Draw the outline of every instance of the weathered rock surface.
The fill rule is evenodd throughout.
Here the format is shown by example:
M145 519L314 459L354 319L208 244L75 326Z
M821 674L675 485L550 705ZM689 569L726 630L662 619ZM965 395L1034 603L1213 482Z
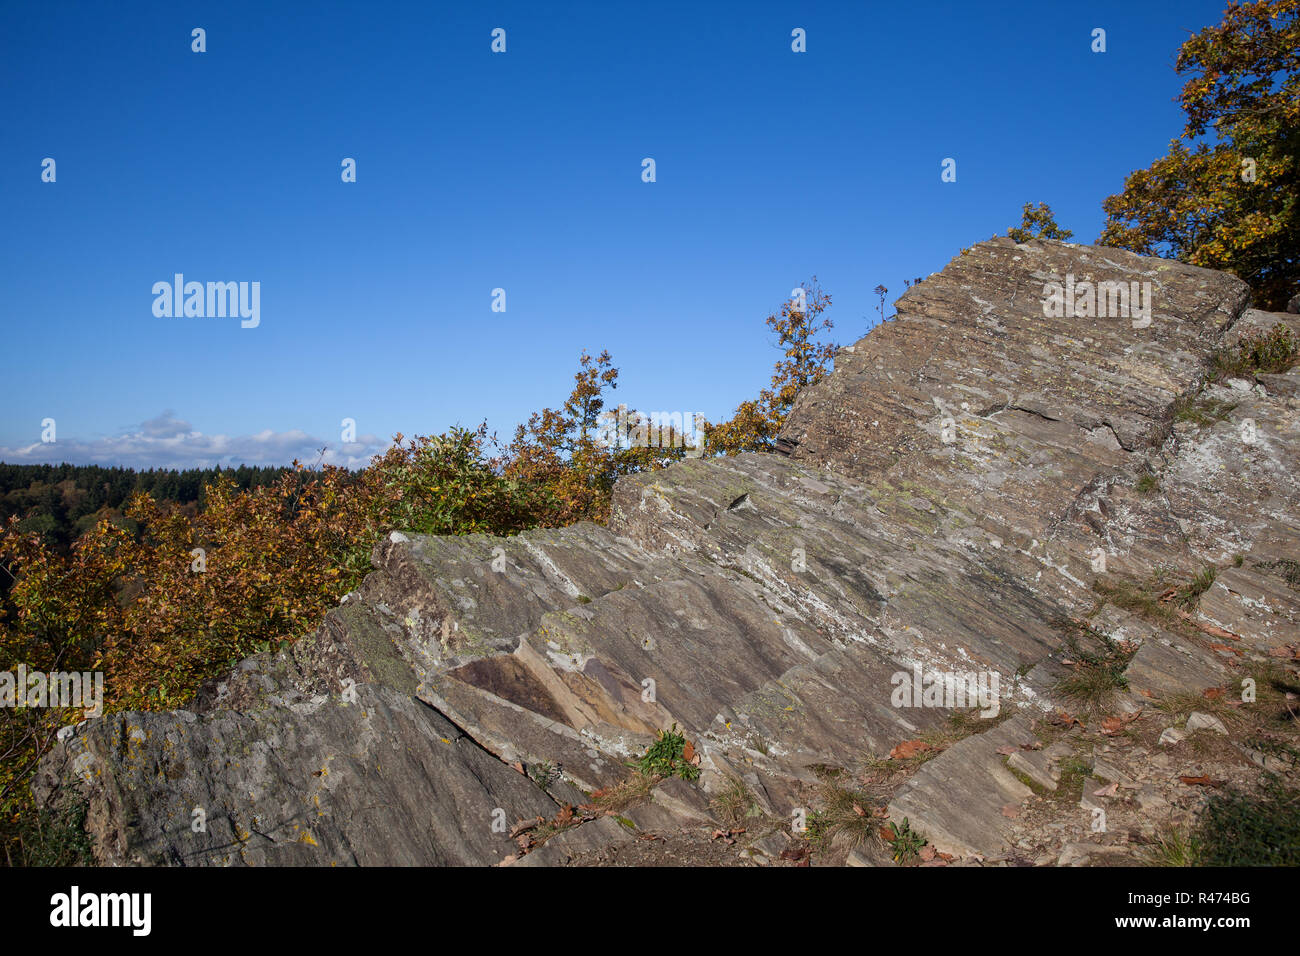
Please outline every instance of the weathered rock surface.
M609 528L583 525L504 538L394 535L374 550L375 573L310 635L285 653L248 660L189 713L120 715L82 724L44 763L37 789L49 800L71 791L88 802L96 852L105 863L499 863L514 847L492 820L552 816L577 793L618 783L658 730L677 722L695 744L708 793L740 777L763 808L786 818L819 764L846 766L944 724L952 708L982 705L949 697L939 706L896 706L895 689L914 669L998 680L992 715L1019 714L945 750L896 793L890 807L945 853L995 855L1007 844L1005 806L1029 795L997 748L1025 745L1029 718L1050 708L1063 645L1061 622L1093 610L1096 578L1241 565L1217 578L1197 614L1261 654L1296 640L1300 603L1275 562L1298 553L1297 372L1202 389L1205 358L1241 328L1296 318L1246 311L1247 288L1232 276L1106 248L994 240L980 244L898 300L898 317L838 354L835 373L800 395L779 445L786 454L689 461L619 482ZM1097 626L1140 647L1130 666L1132 689L1157 697L1223 685L1234 663L1116 608L1106 608ZM1151 320L1044 315L1044 283L1150 282ZM532 865L562 861L621 830L607 819L569 831ZM647 823L707 817L703 799L666 791L644 813ZM1205 397L1233 407L1210 425L1176 420L1177 403ZM561 781L547 790L508 764L552 769ZM1030 779L1054 780L1052 768L1027 759ZM205 810L207 832L191 830L194 807Z

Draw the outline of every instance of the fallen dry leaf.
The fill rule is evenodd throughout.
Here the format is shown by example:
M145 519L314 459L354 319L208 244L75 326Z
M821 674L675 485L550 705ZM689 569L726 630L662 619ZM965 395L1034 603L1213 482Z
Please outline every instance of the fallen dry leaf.
M1118 789L1118 783L1113 782L1093 792L1095 796L1114 796Z
M1200 629L1209 635L1238 642L1242 641L1242 637L1234 633L1218 627L1214 625L1207 624L1203 622L1197 622Z
M928 862L935 859L937 854L935 848L927 844L926 846L922 847L918 855L922 861Z
M1203 776L1180 776L1179 780L1186 785L1193 786L1209 786L1214 787L1219 785L1219 781L1213 781L1210 777L1202 775Z
M1141 711L1135 711L1125 714L1104 718L1101 723L1101 731L1103 735L1112 736L1118 733L1128 724L1133 722L1141 715Z
M1011 819L1017 818L1020 814L1020 809L1014 805L1007 804L1002 807L1001 812L1004 817Z
M1207 699L1213 700L1221 698L1225 693L1225 688L1221 687L1210 687L1203 690L1203 696Z
M899 744L890 751L889 757L892 759L907 759L919 753L923 753L932 749L930 745L920 740L910 740Z

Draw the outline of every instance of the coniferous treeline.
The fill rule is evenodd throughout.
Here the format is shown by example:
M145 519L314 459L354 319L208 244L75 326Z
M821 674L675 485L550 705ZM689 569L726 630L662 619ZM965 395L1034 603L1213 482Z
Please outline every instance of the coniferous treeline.
M186 469L157 469L137 470L120 467L0 463L0 525L12 515L19 516L24 531L40 534L50 545L64 550L93 524L105 509L116 515L124 511L134 493L147 492L157 501L174 502L181 505L199 503L204 487L223 475L231 479L237 489L244 490L271 485L288 469L282 466Z

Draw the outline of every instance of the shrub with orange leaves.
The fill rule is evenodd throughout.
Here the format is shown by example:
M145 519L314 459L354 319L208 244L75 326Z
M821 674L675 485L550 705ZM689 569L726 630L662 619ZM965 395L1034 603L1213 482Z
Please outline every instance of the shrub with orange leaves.
M831 306L831 297L821 289L815 277L801 285L801 295L793 296L785 302L779 314L770 314L765 322L778 336L778 347L783 348L783 357L775 364L770 387L763 390L757 399L743 402L728 421L708 426L706 448L710 454L734 454L747 451L771 451L799 391L819 381L830 371L837 348L835 344L817 342L818 333L833 328L832 320L822 316Z

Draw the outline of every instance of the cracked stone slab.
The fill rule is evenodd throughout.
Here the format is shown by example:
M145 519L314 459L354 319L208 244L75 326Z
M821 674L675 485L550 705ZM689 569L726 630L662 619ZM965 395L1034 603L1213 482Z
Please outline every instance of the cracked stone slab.
M1019 714L984 732L959 741L921 767L891 800L888 807L891 820L907 819L911 828L926 838L938 851L958 856L998 856L1009 847L1009 820L1001 814L1003 806L1021 804L1034 793L1013 776L996 750L1001 747L1018 747L1035 741L1028 716Z

